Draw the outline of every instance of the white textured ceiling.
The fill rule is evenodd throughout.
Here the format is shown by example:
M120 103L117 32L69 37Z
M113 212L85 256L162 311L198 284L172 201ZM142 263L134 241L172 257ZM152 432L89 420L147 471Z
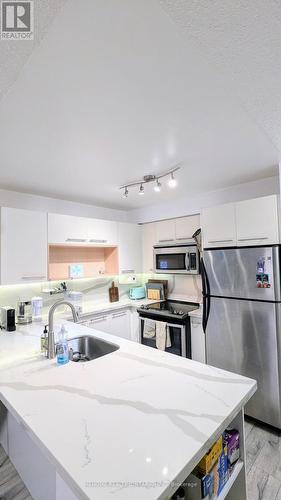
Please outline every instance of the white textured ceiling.
M234 96L238 97L245 109L266 133L271 141L281 150L281 2L277 0L165 0L159 0L163 8L181 30L185 37L209 62L225 81Z
M34 0L34 40L27 40L23 42L5 40L0 42L0 99L6 94L17 79L24 65L25 65L33 51L40 43L46 34L51 23L55 17L67 0Z
M0 104L0 187L80 201L111 207L132 208L185 195L222 188L230 185L274 175L280 154L270 134L246 107L229 68L222 64L204 49L199 35L209 27L204 15L213 19L210 28L215 24L215 10L221 10L222 2L167 2L155 0L85 0L81 2L70 0L64 4L60 1L55 16L53 7L51 19L39 45L26 57L24 66ZM132 192L127 200L121 200L117 186L132 181L148 173L157 173L172 166L180 160L185 164L179 175L180 183L178 189L155 194L150 187L143 198ZM229 30L225 28L226 45L231 44L227 37ZM21 50L20 46L29 42L13 42ZM238 12L234 20L243 22ZM188 30L189 23L194 31ZM269 32L271 25L264 28Z

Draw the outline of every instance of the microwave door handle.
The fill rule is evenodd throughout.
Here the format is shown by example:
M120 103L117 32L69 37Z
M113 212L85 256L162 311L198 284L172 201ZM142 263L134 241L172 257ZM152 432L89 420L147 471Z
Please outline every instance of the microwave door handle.
M185 256L185 266L187 271L191 270L190 269L190 255L188 251Z

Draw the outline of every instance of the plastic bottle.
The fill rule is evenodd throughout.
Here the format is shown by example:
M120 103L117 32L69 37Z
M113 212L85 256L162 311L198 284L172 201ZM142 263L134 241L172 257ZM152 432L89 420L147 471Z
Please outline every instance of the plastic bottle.
M65 364L69 362L69 351L67 339L67 332L64 325L62 325L60 331L58 335L57 354L57 363L61 365L61 364Z

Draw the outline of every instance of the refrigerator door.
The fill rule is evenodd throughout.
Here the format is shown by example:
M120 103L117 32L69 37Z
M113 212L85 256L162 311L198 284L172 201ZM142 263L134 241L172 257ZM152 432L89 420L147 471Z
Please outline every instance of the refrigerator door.
M246 414L281 429L280 408L280 391L278 357L279 336L281 331L280 318L281 304L218 298L210 297L210 311L206 329L207 363L211 365L258 380L258 390L246 406L245 410Z
M257 247L237 248L215 249L204 251L204 260L205 268L209 283L209 294L215 296L245 298L254 300L273 301L281 301L280 284L279 246L272 247Z

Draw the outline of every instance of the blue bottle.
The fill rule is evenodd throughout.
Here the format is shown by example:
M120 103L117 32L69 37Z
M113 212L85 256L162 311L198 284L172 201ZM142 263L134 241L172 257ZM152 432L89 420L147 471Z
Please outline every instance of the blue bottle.
M67 332L64 325L62 325L60 331L58 335L57 354L57 363L60 365L65 364L69 362L69 351L67 339Z

